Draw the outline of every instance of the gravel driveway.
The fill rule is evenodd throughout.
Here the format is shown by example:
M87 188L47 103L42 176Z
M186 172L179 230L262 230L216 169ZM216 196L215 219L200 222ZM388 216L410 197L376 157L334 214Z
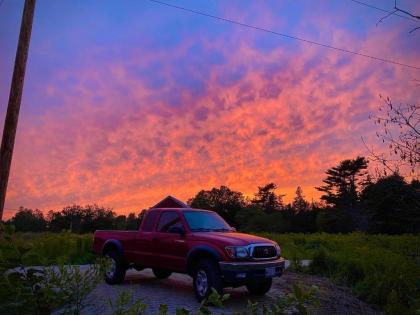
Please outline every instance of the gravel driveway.
M158 314L158 308L160 304L167 304L169 308L169 314L175 314L175 308L186 308L193 311L198 309L199 305L194 296L192 288L192 280L189 276L178 274L173 274L167 279L159 280L154 277L150 269L139 272L130 269L123 284L112 286L102 283L95 288L87 298L93 305L82 314L96 314L107 315L112 313L108 305L108 300L116 298L120 292L126 290L132 293L136 299L139 299L148 306L146 314ZM336 286L327 279L310 275L290 272L286 271L282 278L274 278L272 290L264 297L251 297L244 287L233 289L228 288L224 291L232 296L226 303L223 309L212 308L213 314L229 314L235 311L243 310L249 299L268 305L272 303L277 297L286 295L291 292L293 285L297 283L304 286L316 285L319 289L318 297L320 301L320 306L315 314L378 314L375 309L352 296L348 289Z

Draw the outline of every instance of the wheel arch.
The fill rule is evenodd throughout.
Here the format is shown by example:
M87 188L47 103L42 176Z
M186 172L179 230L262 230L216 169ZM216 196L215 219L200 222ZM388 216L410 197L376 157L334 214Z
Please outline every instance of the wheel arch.
M124 258L124 252L123 247L120 241L118 240L112 239L108 239L104 244L102 248L102 255L105 255L108 251L112 250L116 250L121 257Z
M193 272L195 264L200 260L206 258L211 259L217 262L221 261L222 259L221 255L220 254L217 250L210 246L204 245L200 246L197 246L191 249L188 254L187 257L186 272L191 276L193 276Z

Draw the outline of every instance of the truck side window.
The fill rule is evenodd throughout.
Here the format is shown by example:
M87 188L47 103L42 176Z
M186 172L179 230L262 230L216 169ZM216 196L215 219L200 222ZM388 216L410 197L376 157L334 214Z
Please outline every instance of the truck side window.
M169 212L163 212L161 215L158 226L158 231L161 232L168 233L169 229L174 227L178 227L182 229L183 227L180 217L177 212L171 211L167 211Z
M142 226L142 231L147 232L151 232L155 223L157 216L158 212L156 211L152 211L147 214L146 214L143 225Z

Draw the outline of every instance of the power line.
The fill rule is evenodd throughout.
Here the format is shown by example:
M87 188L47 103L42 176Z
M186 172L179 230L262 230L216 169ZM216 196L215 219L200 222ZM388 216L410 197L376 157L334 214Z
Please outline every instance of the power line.
M180 10L219 20L241 26L265 32L274 35L304 42L308 44L316 45L322 47L342 52L359 56L387 63L406 67L418 70L420 70L420 67L404 63L370 55L346 49L333 46L329 44L325 44L295 36L282 33L256 26L240 22L230 19L214 15L208 13L187 8L179 6L156 0L148 0L148 1Z
M419 20L411 18L411 17L396 13L393 11L386 10L364 2L357 0L349 0L360 5L368 7L382 12L392 14L401 18L402 18L415 22L420 22Z

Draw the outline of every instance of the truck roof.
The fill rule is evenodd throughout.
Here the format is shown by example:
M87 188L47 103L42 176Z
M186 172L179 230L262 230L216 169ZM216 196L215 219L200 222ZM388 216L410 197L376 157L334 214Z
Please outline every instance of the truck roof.
M151 208L148 210L146 211L165 211L169 210L178 211L199 211L212 212L214 211L203 209L193 208L187 207L189 208Z

